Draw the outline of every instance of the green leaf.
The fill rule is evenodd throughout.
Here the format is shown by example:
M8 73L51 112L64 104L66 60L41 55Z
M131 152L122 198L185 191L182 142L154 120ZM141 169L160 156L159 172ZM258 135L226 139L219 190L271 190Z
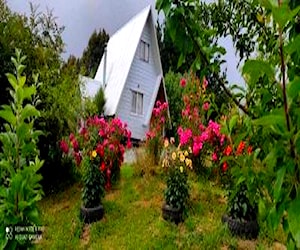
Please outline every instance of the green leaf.
M34 117L38 117L40 116L40 112L33 106L30 104L26 104L26 105L22 111L21 116L21 120L23 121L28 118Z
M272 115L267 115L255 120L253 120L253 124L256 125L269 126L274 125L283 126L281 127L285 126L285 117L283 115L279 114L270 114Z
M273 6L275 7L272 8L272 12L275 22L278 23L279 27L283 28L288 22L291 18L289 7L286 4L278 7Z
M0 110L0 117L2 118L9 123L14 126L16 125L16 117L12 111L11 108L10 109Z
M26 76L21 76L19 79L19 85L22 89L26 81Z
M300 91L300 77L295 77L294 80L287 85L287 90L288 96L292 99L293 99L299 95Z
M290 41L286 47L286 50L289 54L293 54L294 52L298 52L296 53L300 54L300 45L299 47L300 41L300 34L298 35L294 38L294 39Z
M258 206L259 215L262 221L263 220L264 220L266 216L267 212L265 204L263 200L261 199L259 199Z
M298 195L296 199L295 199L291 202L289 207L287 211L288 215L288 219L289 227L291 233L296 243L298 249L299 247L300 249L300 215L299 211L300 205L300 196Z
M274 196L275 202L278 202L281 194L281 190L282 186L286 171L286 167L284 166L278 170L277 173L276 181L274 187Z
M234 115L234 117L233 115L229 122L229 131L231 135L233 129L236 125L238 119L238 115Z
M6 76L9 82L13 88L15 90L17 87L17 83L18 83L16 78L13 74L9 73L7 73Z
M36 89L35 86L31 86L29 87L24 87L23 90L23 96L24 100L27 99L29 99L30 100L33 94L34 95L36 93Z

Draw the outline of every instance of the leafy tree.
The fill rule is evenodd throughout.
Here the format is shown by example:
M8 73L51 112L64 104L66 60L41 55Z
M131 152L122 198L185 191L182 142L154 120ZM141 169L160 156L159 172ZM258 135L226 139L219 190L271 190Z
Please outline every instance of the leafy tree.
M0 133L0 140L2 144L0 167L0 221L2 226L0 232L1 239L0 244L1 248L14 249L18 249L30 244L30 239L19 239L15 238L14 226L33 226L40 224L38 214L37 203L41 198L43 192L40 184L41 176L38 172L44 163L39 158L39 151L37 147L38 138L42 131L34 130L34 123L36 118L40 116L40 112L31 103L34 99L34 95L36 94L37 76L34 77L36 84L29 86L26 85L26 76L22 74L25 68L23 64L25 57L21 57L21 53L18 49L16 52L16 58L11 58L15 68L16 75L8 73L7 77L11 86L9 93L10 93L12 101L10 105L2 105L0 112L0 117L5 120L5 132ZM5 231L7 227L10 231Z
M299 126L299 76L299 14L300 10L299 1L261 1L257 0L247 1L221 1L208 5L199 1L179 0L158 0L157 7L165 13L173 42L178 44L182 49L181 57L184 58L195 50L198 54L192 66L202 74L206 73L214 75L224 90L245 114L242 118L245 126L243 134L237 134L236 137L244 139L250 138L254 140L256 151L250 162L246 162L248 168L255 170L250 179L248 174L242 173L239 180L248 184L259 183L254 190L260 194L258 205L261 217L273 231L281 224L287 235L287 249L295 249L300 247L300 231L298 210L300 201L299 185L300 181L299 158L300 147ZM243 72L247 85L244 95L246 102L246 106L242 105L231 93L219 76L220 61L216 60L221 49L207 41L216 40L223 35L231 35L238 53L245 62ZM229 126L233 128L237 122L236 114L229 122Z
M85 67L86 73L85 75L87 75L93 78L95 75L101 59L104 52L105 46L109 39L109 36L104 29L98 31L100 32L94 31L89 39L87 47L83 52L83 54L80 61L81 61L81 65Z
M39 141L39 147L41 155L45 162L41 170L42 175L48 177L43 179L44 187L53 186L53 182L64 183L63 177L67 180L71 179L70 173L71 167L63 165L61 161L61 153L57 142L64 136L74 130L77 125L77 117L81 107L81 101L79 87L78 66L70 60L64 67L61 55L64 49L64 44L61 37L64 27L60 27L57 23L52 10L45 13L38 12L37 7L31 5L31 13L29 17L11 12L4 1L0 0L1 11L0 12L0 30L1 34L0 41L0 77L1 83L0 100L0 104L7 104L11 98L6 90L9 84L5 76L5 72L12 72L14 66L10 62L10 58L13 54L16 47L20 48L27 57L25 62L27 66L23 73L30 76L34 73L38 73L41 84L38 90L39 101L37 105L41 113L41 117L35 122L35 127L45 132ZM33 78L29 77L29 82L33 82Z

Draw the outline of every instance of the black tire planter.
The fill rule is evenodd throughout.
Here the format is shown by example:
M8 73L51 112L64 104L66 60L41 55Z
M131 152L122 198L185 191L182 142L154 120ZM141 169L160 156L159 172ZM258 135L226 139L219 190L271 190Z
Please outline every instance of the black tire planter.
M165 203L162 207L162 215L164 219L168 221L173 222L176 224L183 222L183 213L182 209L174 208L166 204Z
M223 223L227 223L228 227L232 234L237 235L235 236L243 237L247 239L255 239L258 237L259 231L259 226L257 220L253 220L249 221L239 219L231 218L233 217L227 215L223 215L222 220Z
M92 223L98 221L102 219L104 214L104 210L102 205L99 205L99 206L92 208L88 208L81 206L80 211L80 216L84 223Z

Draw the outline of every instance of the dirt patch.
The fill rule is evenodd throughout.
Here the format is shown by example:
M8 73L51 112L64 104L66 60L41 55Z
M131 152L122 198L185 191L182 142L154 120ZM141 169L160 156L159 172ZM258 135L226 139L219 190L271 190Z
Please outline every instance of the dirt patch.
M80 242L82 246L86 246L89 243L90 239L90 226L89 224L85 224L83 228L82 234L80 238Z
M246 240L239 240L238 242L237 249L240 250L255 250L256 248L257 241L256 243L256 241Z

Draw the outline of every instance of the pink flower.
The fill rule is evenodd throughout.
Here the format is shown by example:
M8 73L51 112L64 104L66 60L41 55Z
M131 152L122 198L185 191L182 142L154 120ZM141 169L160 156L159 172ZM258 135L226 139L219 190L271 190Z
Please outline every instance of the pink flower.
M193 148L192 148L194 156L197 156L200 152L203 146L203 144L201 142L199 143L194 142L193 144Z
M218 123L214 122L211 120L210 119L208 126L208 128L212 130L215 135L219 136L220 134L220 125Z
M211 105L207 102L205 102L202 107L204 111L208 111L208 110L210 106Z
M69 152L69 148L68 144L65 140L61 140L60 143L60 148L63 152L63 153L67 154Z
M192 136L192 130L190 129L185 129L187 130L180 132L182 133L179 133L180 144L182 145L186 145L191 138Z
M159 107L161 106L161 103L158 99L156 102L156 106Z
M160 120L162 122L160 123L165 123L165 117L163 115Z
M112 151L114 151L115 148L113 144L110 144L109 146L109 150Z
M181 78L180 83L181 87L185 87L186 85L186 79L185 78Z
M204 131L200 136L200 141L203 142L207 141L209 139L209 135L207 131Z
M205 91L208 85L208 82L204 76L203 81L203 87Z
M73 148L75 152L78 152L79 150L79 146L78 141L74 138L71 142Z
M212 155L212 159L213 161L217 161L218 159L218 157L216 153L214 152Z
M79 166L81 162L82 158L80 152L73 152L73 155L75 159L76 165L78 165Z
M72 132L69 137L70 141L73 141L75 138L74 134Z

